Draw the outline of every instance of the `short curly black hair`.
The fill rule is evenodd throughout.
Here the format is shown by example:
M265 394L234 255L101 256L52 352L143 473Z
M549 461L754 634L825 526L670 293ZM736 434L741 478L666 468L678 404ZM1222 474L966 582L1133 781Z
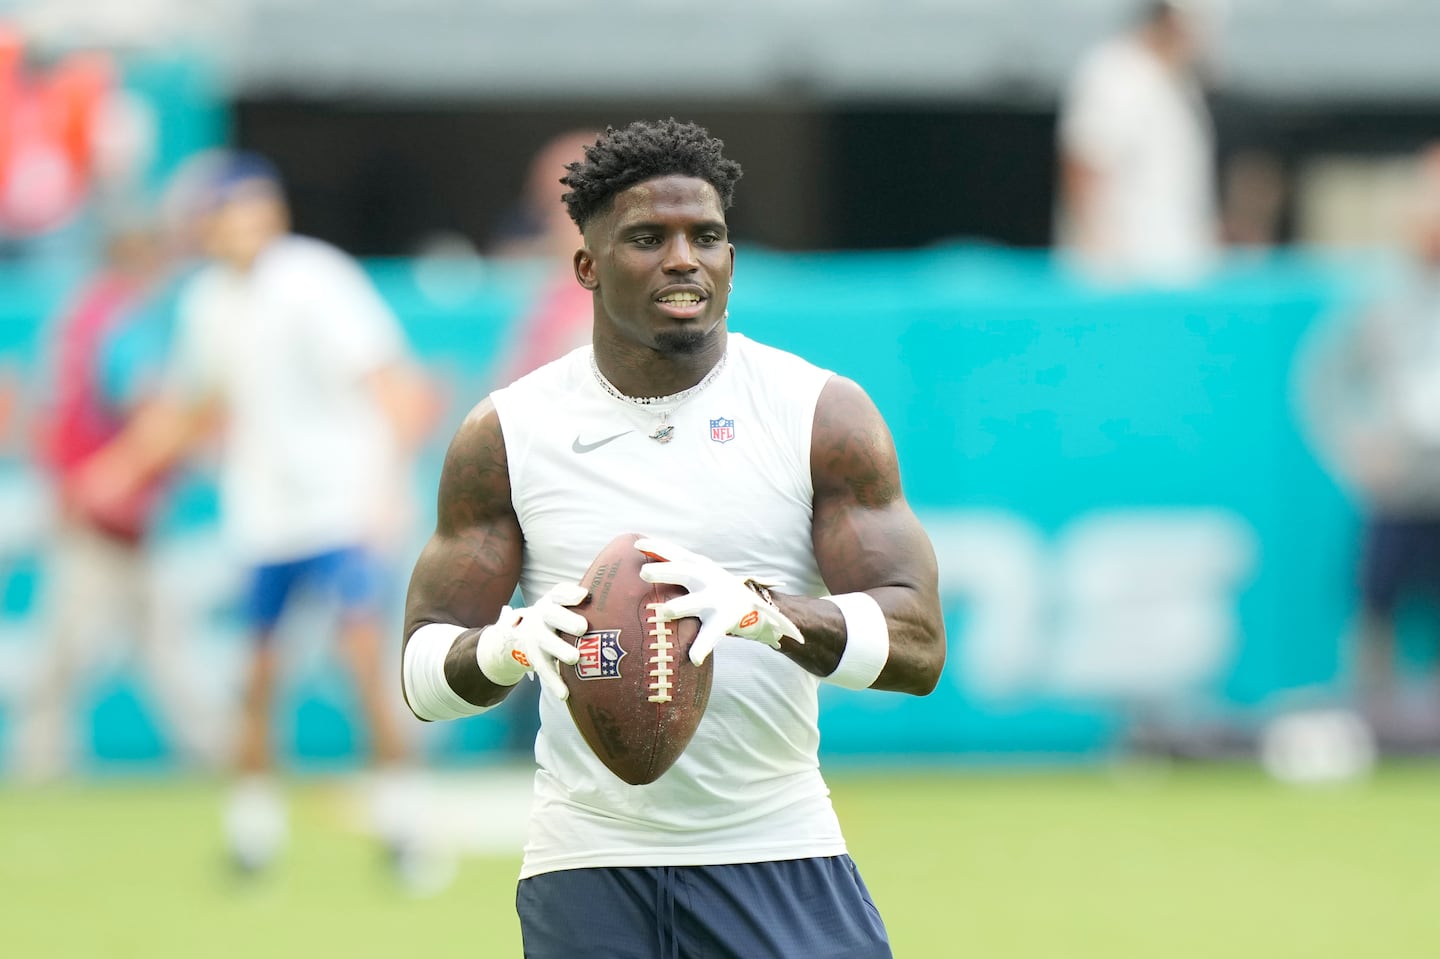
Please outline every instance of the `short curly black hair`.
M571 190L561 197L572 220L583 230L592 219L608 210L617 194L636 184L653 178L674 175L694 177L710 183L717 190L723 210L733 203L734 188L743 173L740 164L722 156L723 141L710 136L707 130L697 124L680 122L673 118L659 121L636 121L619 130L609 126L595 143L585 148L584 159L567 165L568 174L559 181Z

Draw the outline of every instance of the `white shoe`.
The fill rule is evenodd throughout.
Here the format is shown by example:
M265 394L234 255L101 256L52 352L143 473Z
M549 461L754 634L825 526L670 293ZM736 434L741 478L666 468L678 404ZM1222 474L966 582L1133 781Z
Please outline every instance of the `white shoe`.
M284 848L288 839L288 815L281 791L269 777L253 776L240 780L233 788L223 810L223 828L232 863L243 874L254 874L268 867Z

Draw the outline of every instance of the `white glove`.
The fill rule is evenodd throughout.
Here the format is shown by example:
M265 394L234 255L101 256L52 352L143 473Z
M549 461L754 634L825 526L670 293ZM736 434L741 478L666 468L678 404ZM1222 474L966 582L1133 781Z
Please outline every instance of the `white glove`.
M583 601L589 591L579 583L558 583L533 605L522 609L503 608L496 623L481 631L476 648L477 662L483 674L496 685L512 686L525 676L538 676L543 686L562 701L568 698L568 690L559 672L556 660L572 665L578 661L579 652L576 646L556 634L561 631L578 637L587 631L589 625L582 615L566 607Z
M727 571L712 560L660 539L644 538L636 541L635 547L655 560L640 567L639 576L647 582L672 584L684 587L688 593L659 605L657 612L662 619L673 620L693 616L700 618L702 625L690 649L690 660L697 666L704 662L724 635L731 635L779 648L781 637L788 637L800 643L804 641L799 629L771 602L749 585L749 581Z

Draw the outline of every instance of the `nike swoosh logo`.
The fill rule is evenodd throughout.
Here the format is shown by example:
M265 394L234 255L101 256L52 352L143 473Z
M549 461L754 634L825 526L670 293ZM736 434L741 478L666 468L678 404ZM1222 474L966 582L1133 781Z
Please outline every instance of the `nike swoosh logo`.
M588 453L624 436L629 435L634 430L628 430L589 444L582 443L578 435L572 443L572 451L578 454Z

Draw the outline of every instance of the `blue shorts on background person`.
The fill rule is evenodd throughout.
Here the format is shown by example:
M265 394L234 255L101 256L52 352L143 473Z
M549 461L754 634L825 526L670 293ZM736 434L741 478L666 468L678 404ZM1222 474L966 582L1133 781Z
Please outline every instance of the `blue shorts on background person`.
M380 606L382 576L377 559L363 547L349 546L285 562L259 565L252 570L245 594L244 611L247 622L261 639L267 639L275 628L288 604L298 591L306 591L337 602L339 615L345 619L378 615Z

